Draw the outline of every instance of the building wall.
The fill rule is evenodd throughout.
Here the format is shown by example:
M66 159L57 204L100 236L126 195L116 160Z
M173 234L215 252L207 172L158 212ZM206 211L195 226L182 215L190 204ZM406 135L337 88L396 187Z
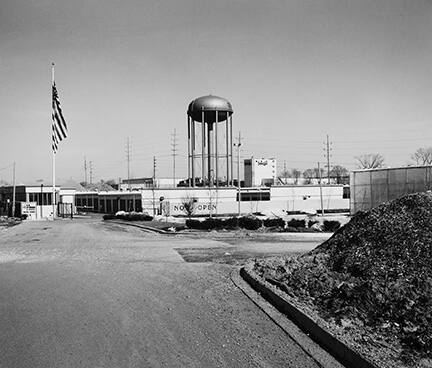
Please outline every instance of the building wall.
M389 201L410 193L423 192L432 189L432 166L417 166L415 167L408 167L364 170L357 170L350 173L350 190L351 194L350 203L350 211L353 214L361 210L365 211L377 206L384 202Z
M129 212L132 211L141 212L142 208L141 201L142 201L141 192L135 191L131 192L112 191L108 192L77 192L75 196L75 204L78 211L83 212L115 213L118 211L125 211Z
M187 215L184 204L195 198L194 214L200 215L233 214L238 213L237 188L221 188L217 189L201 188L173 188L168 189L142 190L142 197L143 210L153 215L153 208L158 212L176 216ZM306 186L282 186L267 188L241 188L242 199L240 203L241 213L268 212L276 212L286 211L293 212L300 211L313 213L321 211L321 199L319 186L304 185ZM333 210L349 211L349 198L343 198L344 193L342 185L322 186L323 207L324 211Z
M185 204L192 203L193 208L193 215L232 215L238 213L238 189L225 187L215 188L202 187L188 188L165 188L145 189L140 192L123 192L119 191L105 192L76 193L75 203L79 211L92 211L104 213L114 213L120 210L129 211L144 211L151 215L158 214L177 216L187 216L188 214ZM286 186L241 188L241 195L240 208L242 214L258 212L271 213L279 213L283 211L295 212L299 211L308 212L319 212L321 208L320 191L319 186L306 185L304 186ZM349 210L349 198L343 198L343 185L322 186L323 210Z
M293 185L291 186L273 186L270 188L272 205L276 208L281 208L287 211L292 212L300 211L313 213L314 211L319 212L321 209L321 202L320 185ZM322 191L323 207L324 211L335 210L340 210L349 211L349 200L348 196L344 196L344 185L322 185Z
M245 187L254 187L263 185L267 182L273 185L276 183L276 160L271 158L270 159L260 158L262 159L257 159L253 158L244 160L244 169Z
M237 190L236 188L225 188L223 187L218 189L205 187L198 187L192 188L158 188L154 190L142 190L142 200L143 210L153 215L154 209L157 211L162 209L165 214L174 215L187 215L184 204L194 200L194 214L201 215L210 214L235 213L236 209L235 205Z

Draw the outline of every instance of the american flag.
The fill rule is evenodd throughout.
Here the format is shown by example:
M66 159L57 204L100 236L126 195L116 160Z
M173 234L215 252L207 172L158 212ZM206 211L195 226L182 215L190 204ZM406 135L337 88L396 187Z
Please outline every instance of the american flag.
M67 137L67 125L62 113L62 112L55 83L54 81L52 88L52 109L53 107L52 116L53 121L52 126L52 149L55 154L58 150L58 146L60 142Z

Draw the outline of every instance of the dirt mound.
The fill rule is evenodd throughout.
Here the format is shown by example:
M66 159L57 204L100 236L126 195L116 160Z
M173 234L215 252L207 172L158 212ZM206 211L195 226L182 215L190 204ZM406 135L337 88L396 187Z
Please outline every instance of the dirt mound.
M407 196L382 205L370 211L356 214L349 223L334 234L330 239L307 254L297 259L287 259L282 262L255 264L256 271L269 281L276 284L289 294L313 305L324 318L334 320L337 324L359 329L364 327L364 333L370 333L384 345L398 352L399 357L404 363L409 365L432 357L432 195L428 193L420 193Z

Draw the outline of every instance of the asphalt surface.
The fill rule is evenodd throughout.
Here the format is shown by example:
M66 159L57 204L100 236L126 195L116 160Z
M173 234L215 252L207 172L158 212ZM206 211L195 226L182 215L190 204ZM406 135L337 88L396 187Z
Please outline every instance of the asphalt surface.
M235 244L218 240L147 234L136 228L110 224L94 219L57 220L52 222L26 222L15 227L0 230L0 367L196 367L318 367L319 365L279 328L233 284L229 276L234 267L219 257L217 262L212 262L212 257L188 262L180 254L183 249L207 249L235 249ZM315 240L311 242L287 242L282 252L308 250L319 242ZM251 246L252 253L265 250L265 243ZM239 242L239 248L245 247L244 242Z

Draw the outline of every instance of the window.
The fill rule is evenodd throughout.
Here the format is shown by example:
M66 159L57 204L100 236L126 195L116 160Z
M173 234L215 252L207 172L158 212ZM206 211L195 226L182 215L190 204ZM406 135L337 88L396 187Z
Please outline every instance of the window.
M52 193L29 193L29 201L32 202L36 202L37 205L52 205Z
M270 192L266 191L267 192L262 191L264 192L249 192L241 193L241 201L270 201ZM238 192L237 195L236 199L238 202Z
M106 213L111 213L112 211L112 201L111 199L107 199L106 202Z
M100 211L101 213L105 213L105 199L100 199L99 201L100 207Z
M343 187L343 199L349 199L350 197L350 187L346 186L347 187Z

